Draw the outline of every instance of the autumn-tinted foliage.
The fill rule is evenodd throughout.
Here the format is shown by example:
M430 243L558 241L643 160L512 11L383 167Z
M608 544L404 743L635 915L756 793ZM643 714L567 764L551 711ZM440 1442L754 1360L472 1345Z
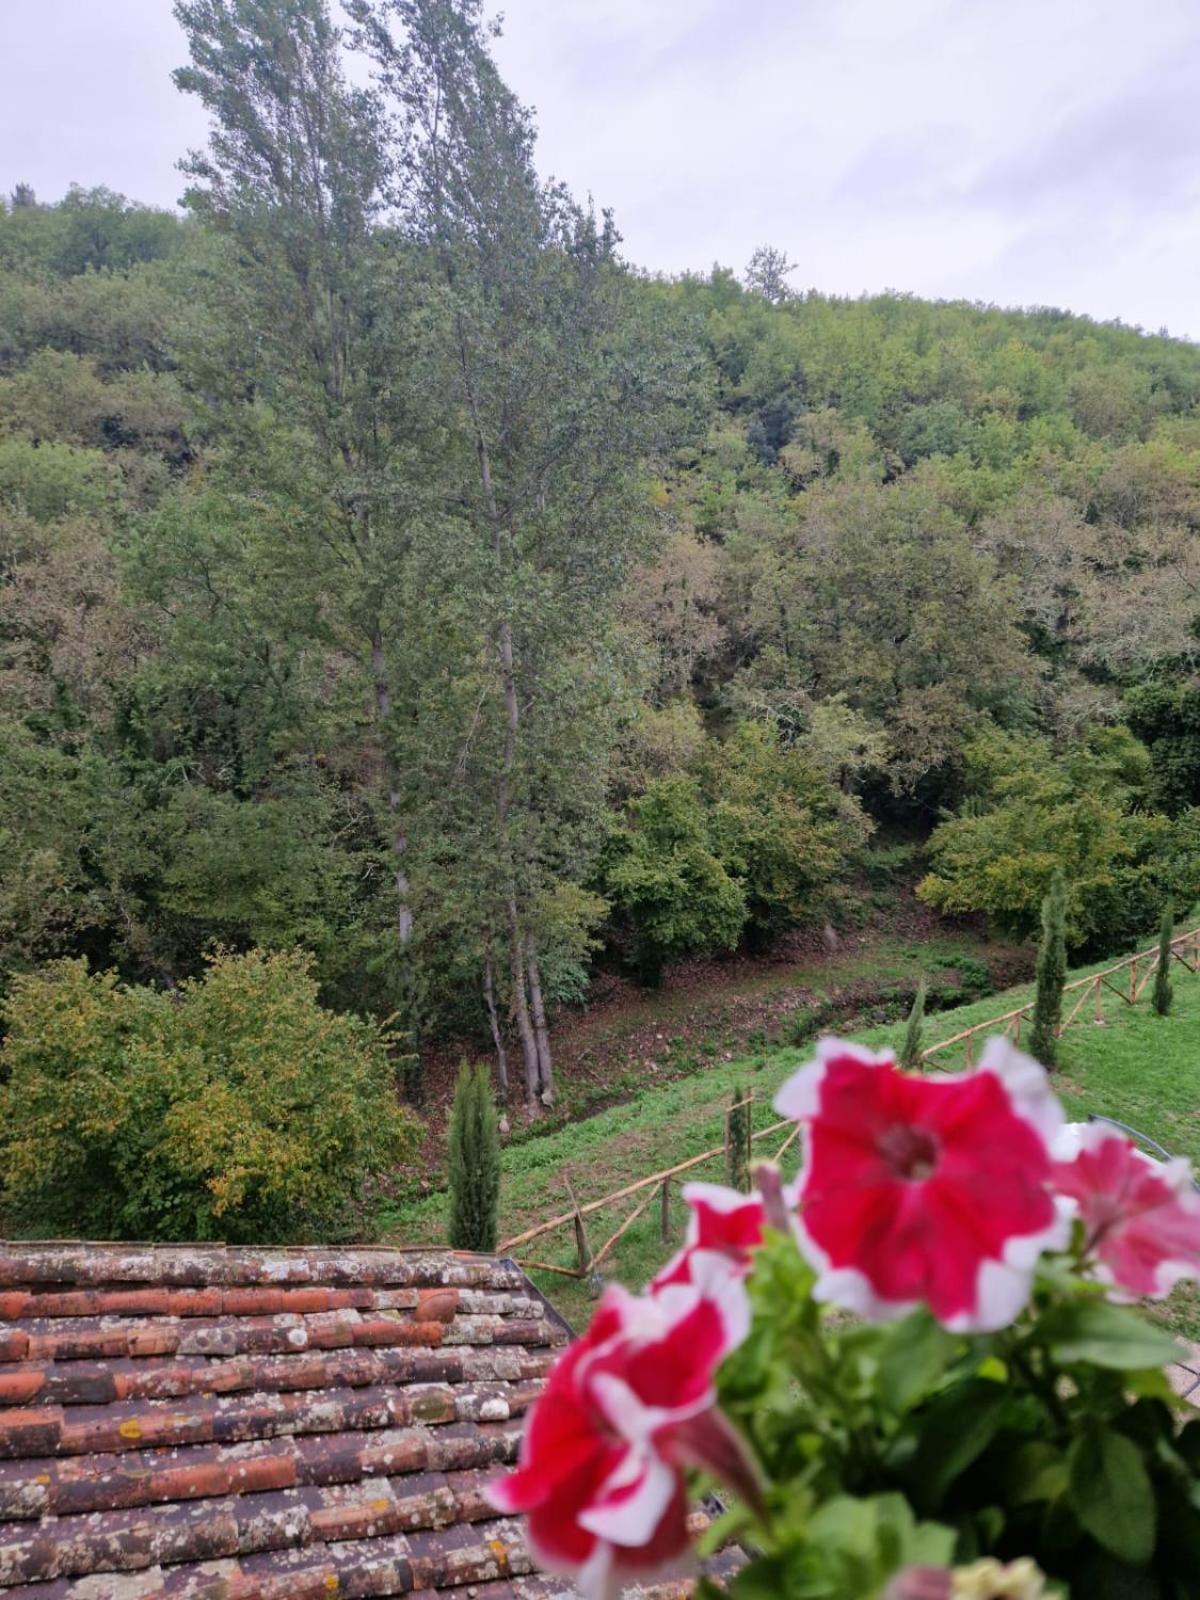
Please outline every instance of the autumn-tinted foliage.
M742 282L727 268L666 282L628 269L611 222L539 178L532 118L501 81L475 0L257 0L253 5L180 2L189 60L176 80L212 117L209 145L191 160L187 221L98 189L43 203L23 185L0 210L0 987L61 957L165 989L197 977L210 947L308 950L324 1003L390 1020L414 1039L501 1040L533 1107L551 1100L554 1008L585 997L594 953L626 958L651 982L673 961L845 917L872 827L931 835L927 902L1032 939L1051 872L1065 872L1068 944L1097 954L1148 935L1170 893L1181 907L1200 890L1200 607L1200 355L1194 346L1049 309L1024 312L889 294L853 300L793 291L787 256L762 246Z
M363 1228L358 1202L368 1181L403 1167L414 1151L414 1122L395 1104L395 1072L383 1034L371 1023L322 1010L307 957L253 953L214 957L201 978L184 984L178 994L125 986L111 973L89 975L84 961L61 961L37 976L18 977L4 1006L5 1037L0 1055L0 1207L15 1225L84 1236L272 1242Z

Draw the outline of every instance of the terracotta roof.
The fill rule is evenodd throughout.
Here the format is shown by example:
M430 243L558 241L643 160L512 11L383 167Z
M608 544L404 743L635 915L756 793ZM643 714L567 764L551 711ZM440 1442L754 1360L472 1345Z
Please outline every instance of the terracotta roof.
M544 1600L571 1592L562 1582L535 1574L518 1522L498 1518L481 1496L484 1483L515 1455L523 1417L569 1330L512 1262L449 1252L0 1243L0 1595L15 1600L266 1600L453 1593L483 1600Z

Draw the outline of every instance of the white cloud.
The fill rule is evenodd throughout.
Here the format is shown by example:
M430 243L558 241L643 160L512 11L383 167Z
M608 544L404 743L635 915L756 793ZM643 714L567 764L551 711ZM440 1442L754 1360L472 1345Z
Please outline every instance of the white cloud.
M1200 135L1193 117L1152 110L1190 62L1200 63L1200 10L1189 0L774 0L627 4L625 0L509 0L500 60L515 88L539 108L541 164L616 210L631 258L658 269L704 268L714 259L740 267L760 241L777 243L801 264L794 281L848 294L890 286L929 294L995 298L1007 303L1049 303L1200 336L1200 302L1192 248ZM1176 94L1176 109L1197 104L1194 81Z
M801 264L794 281L845 294L890 286L922 293L1048 304L1200 336L1197 250L1200 202L1200 6L1191 0L500 0L507 14L500 63L517 92L538 109L540 166L615 210L631 258L656 270L705 269L716 259L740 268L758 243L775 242ZM142 199L170 204L183 187L173 163L203 132L201 109L169 84L184 47L165 0L0 0L0 188L24 178L49 197L71 182L106 183Z

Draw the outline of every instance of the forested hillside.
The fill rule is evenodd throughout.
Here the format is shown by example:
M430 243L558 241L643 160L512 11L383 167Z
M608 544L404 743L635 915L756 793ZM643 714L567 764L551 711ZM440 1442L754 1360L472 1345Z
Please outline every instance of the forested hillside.
M324 1005L382 1020L415 1094L427 1042L457 1036L498 1061L504 1091L536 1108L554 1095L549 1026L555 1006L584 1001L594 960L626 962L648 983L683 955L766 944L794 924L838 918L839 897L878 828L933 838L921 896L945 912L984 912L1004 933L1029 934L1054 867L1066 869L1072 945L1095 955L1155 926L1168 896L1190 901L1200 886L1200 349L1064 313L797 292L779 255L760 251L749 272L653 280L623 259L614 223L537 177L531 120L498 78L476 9L355 0L353 37L339 38L321 0L184 4L178 7L192 53L177 82L212 114L211 146L190 159L185 219L97 190L48 201L20 188L0 214L0 985L30 1005L29 975L67 957L161 993L198 980L213 950L308 951Z

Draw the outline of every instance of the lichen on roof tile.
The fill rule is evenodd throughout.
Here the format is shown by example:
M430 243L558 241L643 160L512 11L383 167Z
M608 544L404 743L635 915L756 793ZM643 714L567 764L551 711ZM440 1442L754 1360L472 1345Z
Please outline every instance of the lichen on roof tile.
M567 1332L513 1263L465 1254L368 1248L259 1250L210 1246L139 1246L52 1241L42 1244L0 1243L0 1594L31 1600L303 1600L304 1596L462 1593L533 1598L558 1590L510 1587L533 1571L517 1524L497 1522L481 1491L489 1476L516 1456L522 1418Z
M571 1600L571 1585L536 1572L519 1523L497 1518L482 1494L487 1480L516 1457L523 1420L569 1331L512 1261L444 1251L376 1247L253 1249L208 1245L161 1246L50 1241L0 1244L0 1597L4 1600L324 1600L419 1593L421 1600ZM635 1593L666 1600L689 1591L677 1583Z

